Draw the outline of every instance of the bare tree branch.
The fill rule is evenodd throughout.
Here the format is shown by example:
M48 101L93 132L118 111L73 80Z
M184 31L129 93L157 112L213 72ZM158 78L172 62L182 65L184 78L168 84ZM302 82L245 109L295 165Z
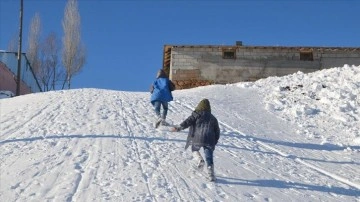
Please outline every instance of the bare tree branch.
M56 89L56 84L60 81L66 80L65 79L65 71L61 68L59 66L59 62L58 58L59 52L59 47L58 45L59 43L57 39L56 34L53 32L49 34L49 35L43 42L41 45L40 51L41 59L41 70L39 73L39 79L43 87L44 92L45 91L54 90Z
M64 15L63 24L62 22L64 32L63 41L63 47L62 62L66 70L66 81L63 82L63 87L67 81L68 89L70 89L71 80L73 76L79 73L85 63L86 56L84 47L81 43L80 30L80 15L78 11L77 0L68 0L65 8Z
M36 13L32 19L31 21L28 38L28 44L27 57L36 76L38 76L38 75L40 71L41 62L39 58L39 50L40 38L41 26L41 22L39 13Z
M8 46L7 50L11 52L17 52L18 41L18 37L14 34L8 44Z

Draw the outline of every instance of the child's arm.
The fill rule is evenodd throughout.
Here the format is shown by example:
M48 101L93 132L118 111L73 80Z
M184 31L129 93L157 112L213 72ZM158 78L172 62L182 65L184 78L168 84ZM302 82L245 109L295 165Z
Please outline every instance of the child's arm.
M187 128L191 125L193 125L196 121L196 119L198 115L196 112L193 112L191 116L190 116L179 125L171 128L170 129L171 132L176 132Z

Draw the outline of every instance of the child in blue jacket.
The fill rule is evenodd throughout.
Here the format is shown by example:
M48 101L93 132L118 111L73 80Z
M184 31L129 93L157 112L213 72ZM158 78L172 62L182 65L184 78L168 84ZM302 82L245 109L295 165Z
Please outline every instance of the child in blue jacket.
M156 120L155 125L156 129L160 124L162 124L166 125L166 122L165 122L168 110L168 103L173 100L172 92L175 88L175 86L169 79L167 75L164 71L163 69L160 69L157 74L156 80L153 83L150 88L151 96L151 103L153 106L157 117ZM163 109L162 114L161 112L161 105Z

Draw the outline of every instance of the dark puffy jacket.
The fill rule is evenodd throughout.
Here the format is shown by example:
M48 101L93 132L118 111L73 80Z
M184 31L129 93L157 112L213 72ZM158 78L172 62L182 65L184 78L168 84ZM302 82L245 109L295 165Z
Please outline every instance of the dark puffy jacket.
M212 115L210 111L193 111L191 115L184 121L180 124L180 128L178 129L185 129L189 127L189 132L187 142L185 149L190 145L198 146L200 147L205 146L209 146L214 150L220 136L220 131L217 119Z

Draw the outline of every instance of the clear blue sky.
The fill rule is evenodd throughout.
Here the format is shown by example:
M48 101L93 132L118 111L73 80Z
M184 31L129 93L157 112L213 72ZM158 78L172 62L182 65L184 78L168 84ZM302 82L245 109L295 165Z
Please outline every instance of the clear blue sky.
M242 41L244 45L295 46L321 46L360 47L360 0L354 0L247 0L191 0L177 0L173 1L157 0L134 0L130 1L118 0L79 0L78 4L81 17L82 40L87 50L87 60L82 72L73 78L72 88L96 88L129 91L148 91L149 87L156 75L157 70L162 67L163 46L167 44L190 45L234 45L236 41ZM28 30L31 19L38 11L42 24L42 37L46 37L51 32L55 32L60 40L63 34L62 22L66 0L24 0L24 11L23 50L26 51ZM6 50L12 37L18 37L20 0L0 0L0 50Z

